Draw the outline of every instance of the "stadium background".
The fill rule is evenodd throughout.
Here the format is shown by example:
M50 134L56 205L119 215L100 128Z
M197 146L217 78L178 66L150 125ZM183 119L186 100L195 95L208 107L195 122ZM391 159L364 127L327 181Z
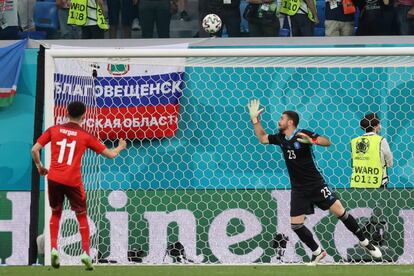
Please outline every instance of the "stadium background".
M414 133L413 120L414 112L412 108L414 97L411 92L414 83L411 79L413 67L404 71L388 68L373 69L369 68L357 69L346 69L333 68L312 70L292 69L285 69L282 76L276 72L269 72L267 80L255 78L252 71L251 81L260 92L252 93L251 97L260 97L264 95L260 88L270 82L276 83L274 88L289 91L283 94L276 94L265 97L263 104L271 107L266 109L264 117L268 130L275 129L280 110L289 108L298 110L307 124L300 127L313 129L331 138L335 146L328 151L318 152L318 162L331 186L342 189L349 187L350 163L349 140L362 132L358 131L358 120L367 111L379 112L386 135L393 151L396 164L391 173L391 185L397 188L412 188L414 163L411 153L414 147L411 137ZM283 160L274 157L280 155L275 148L254 147L254 137L248 123L248 117L244 103L240 104L236 95L223 95L220 90L224 87L206 87L200 78L186 83L188 89L192 89L191 98L182 97L181 105L193 109L199 116L186 119L186 128L181 128L174 140L178 143L181 137L195 134L197 128L206 127L211 129L211 137L187 146L194 148L194 157L190 160L176 158L172 155L163 155L170 160L162 161L176 165L166 169L173 173L182 173L186 182L178 183L165 183L157 181L157 167L143 153L154 154L154 152L136 150L136 154L142 158L138 170L132 175L130 171L126 171L127 179L135 181L136 187L141 189L162 188L190 188L200 191L200 197L208 196L206 189L223 189L222 199L226 197L227 189L239 188L244 189L252 188L259 189L257 196L262 199L263 204L259 203L254 213L269 213L261 217L271 218L276 204L271 204L270 190L275 188L282 189L288 188L288 180L284 170ZM6 250L1 250L0 259L19 264L25 264L27 259L25 252L16 253L13 249L12 243L18 243L15 238L28 236L28 204L30 204L31 168L30 150L32 143L34 104L35 94L37 48L26 49L15 102L11 107L0 109L0 127L2 131L0 144L0 227L14 229L13 232L0 229L0 244L6 245ZM392 220L396 220L391 233L395 233L397 255L407 254L403 249L403 241L399 234L403 229L403 221L400 217L400 209L412 208L412 189L402 190L396 189L387 203ZM268 172L267 182L260 182L261 187L257 187L257 176L242 171L238 179L232 178L233 172L225 170L238 160L242 160L245 168L254 168L259 163L242 158L246 147L250 150L258 151L260 159L274 161L274 169ZM223 129L218 125L206 126L215 102L220 103L220 97L226 97L223 113L223 119L237 118L232 129ZM205 145L211 143L220 147L234 146L235 155L224 162L207 151ZM243 143L239 146L216 138L215 134L217 130L239 132ZM192 47L215 47L220 46L233 47L244 43L231 39L225 42L218 40L216 42L193 40ZM318 97L318 91L326 88L318 86L318 79L332 78L332 87L338 92L325 98ZM246 90L246 84L238 81L243 78L243 73L237 71L227 78L228 88ZM376 206L375 196L371 202L362 197L357 197L355 207ZM315 94L296 96L291 91L298 87L313 89ZM275 229L269 226L263 234L268 237L252 243L258 243L269 240ZM296 97L295 106L284 106L284 97ZM301 38L310 47L316 47L318 40ZM341 190L341 197L352 197L352 192ZM387 93L371 93L373 88L386 89ZM221 78L227 75L225 71L213 77ZM312 116L315 109L321 112L319 117ZM376 41L366 37L366 44L371 44ZM353 128L340 128L343 124L356 126ZM347 39L337 44L353 44ZM247 201L256 199L254 195L246 197ZM198 68L189 68L192 74L197 72ZM159 151L165 150L161 139ZM262 45L270 48L271 42L267 46L265 38ZM193 170L188 171L188 165L191 161ZM291 81L298 79L309 80L303 82ZM297 47L293 38L291 47ZM360 106L355 106L353 102L361 102ZM398 39L399 44L404 43L404 39ZM140 42L150 44L163 42ZM270 220L261 222L270 225ZM389 46L395 45L391 39ZM20 246L24 246L24 242L19 241ZM372 111L371 104L377 109ZM262 190L267 195L260 195ZM385 196L378 195L385 201ZM106 212L112 210L107 206Z

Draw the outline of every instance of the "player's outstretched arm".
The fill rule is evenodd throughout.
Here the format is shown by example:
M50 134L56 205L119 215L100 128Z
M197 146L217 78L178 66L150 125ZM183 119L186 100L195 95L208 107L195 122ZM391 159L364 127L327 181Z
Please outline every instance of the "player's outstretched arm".
M322 136L319 136L316 138L317 142L316 144L318 145L327 147L331 145L332 144L330 140L326 137Z
M48 171L43 165L40 158L40 151L43 147L40 143L36 143L32 148L31 152L32 156L32 158L38 170L39 174L44 176L45 175L49 172Z
M125 140L124 139L120 139L117 147L110 149L105 149L101 154L106 157L112 159L118 156L121 151L126 148L127 145Z
M331 141L327 138L323 136L319 136L315 138L312 138L308 135L302 132L299 132L295 135L298 136L297 140L302 143L307 144L311 144L323 146L327 147L331 145Z
M262 126L260 122L258 116L262 113L264 109L259 109L260 105L260 101L258 99L254 99L249 102L247 106L249 111L250 117L254 127L255 133L260 143L264 144L268 144L269 142L268 136Z

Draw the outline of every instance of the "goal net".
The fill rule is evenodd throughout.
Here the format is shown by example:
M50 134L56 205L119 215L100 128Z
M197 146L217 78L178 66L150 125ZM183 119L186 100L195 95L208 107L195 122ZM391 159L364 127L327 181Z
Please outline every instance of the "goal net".
M112 161L88 151L83 160L83 179L87 193L89 222L91 229L91 255L96 262L127 263L141 262L158 264L175 262L204 263L306 263L311 253L290 228L290 183L281 151L277 146L261 145L255 136L246 106L250 99L260 99L264 110L261 121L267 133L276 133L281 112L295 109L300 115L300 128L312 130L332 140L330 148L314 147L315 160L330 187L334 190L347 208L364 228L367 235L383 252L383 262L414 263L414 195L413 191L414 147L414 99L413 90L414 58L409 53L403 56L378 54L358 48L338 49L318 49L263 49L218 49L214 51L199 49L174 50L110 49L52 49L46 51L46 127L65 121L65 105L74 100L82 100L89 109L83 126L98 137L109 147L116 146L120 137L127 140L128 148ZM368 112L376 112L381 119L382 133L389 143L394 157L394 166L389 170L390 182L387 189L351 189L351 139L363 134L358 122ZM316 209L315 214L308 217L305 223L328 254L325 262L332 263L373 261L339 220L327 212ZM61 222L59 244L62 262L68 264L78 263L81 250L77 221L67 205ZM47 222L50 210L45 208Z

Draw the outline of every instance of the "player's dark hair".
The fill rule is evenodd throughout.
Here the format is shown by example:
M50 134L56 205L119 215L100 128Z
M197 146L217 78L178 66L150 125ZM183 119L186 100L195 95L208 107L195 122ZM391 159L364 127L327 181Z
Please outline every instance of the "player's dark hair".
M366 132L372 132L376 126L380 124L380 119L376 113L368 113L370 114L366 114L363 119L361 119L360 123L360 127Z
M293 111L285 111L281 114L283 114L287 115L288 119L293 121L294 125L297 126L298 126L299 122L299 116L297 112Z
M74 101L70 103L67 108L68 112L68 113L71 118L78 119L86 112L86 108L85 104L79 101Z

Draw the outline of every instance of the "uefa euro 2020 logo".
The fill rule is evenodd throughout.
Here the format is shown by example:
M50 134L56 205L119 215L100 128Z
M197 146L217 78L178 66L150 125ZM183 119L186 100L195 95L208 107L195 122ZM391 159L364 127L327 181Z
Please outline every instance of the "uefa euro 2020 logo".
M368 151L369 147L369 140L366 138L361 138L356 144L356 151L357 155L359 153L365 154Z

